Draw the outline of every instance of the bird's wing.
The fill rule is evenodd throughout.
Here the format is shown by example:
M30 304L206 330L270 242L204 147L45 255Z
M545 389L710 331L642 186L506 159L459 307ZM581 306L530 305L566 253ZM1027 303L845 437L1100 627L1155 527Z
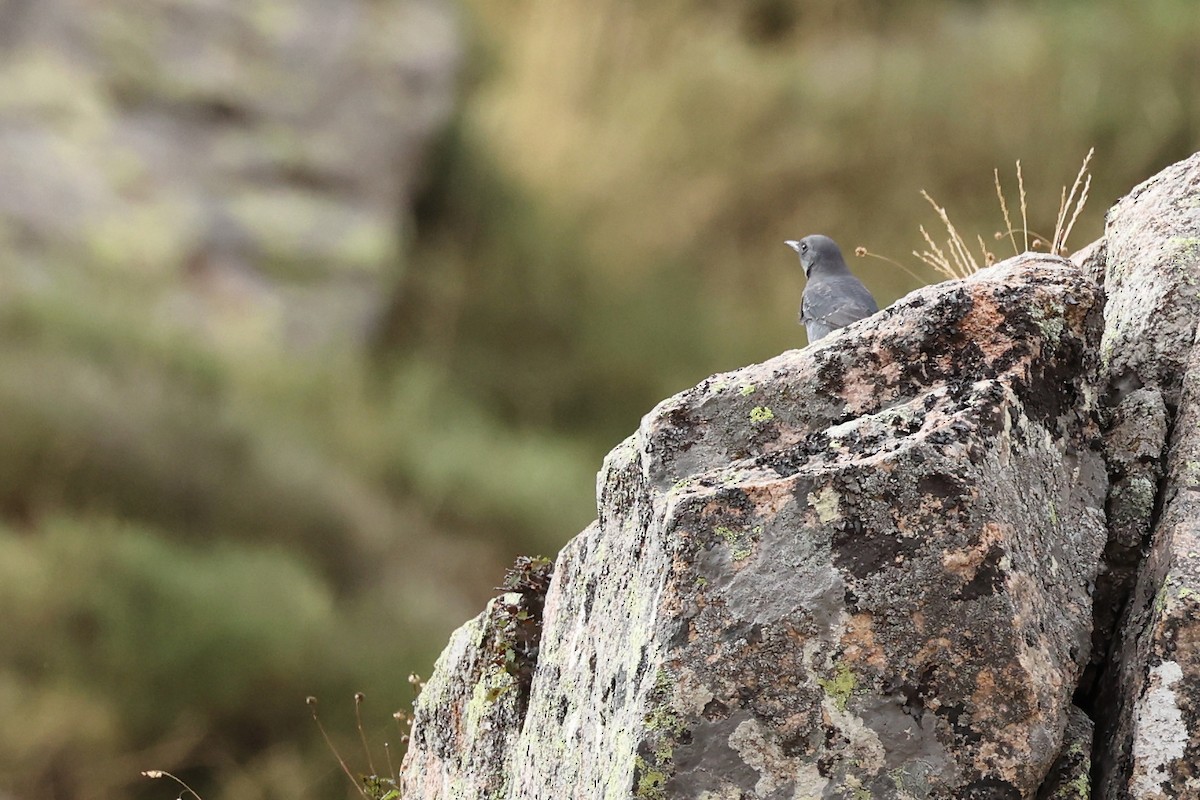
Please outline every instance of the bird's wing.
M851 275L844 275L812 281L806 287L803 297L800 316L803 323L820 322L832 328L839 328L875 313L878 307L872 295L858 279Z

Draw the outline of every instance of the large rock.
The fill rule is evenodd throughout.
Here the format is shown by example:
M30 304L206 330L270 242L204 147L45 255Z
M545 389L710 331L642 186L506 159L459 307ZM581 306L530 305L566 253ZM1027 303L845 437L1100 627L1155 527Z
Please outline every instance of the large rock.
M1196 347L1197 324L1200 319L1200 158L1200 154L1171 167L1135 189L1110 211L1106 228L1106 328L1102 353L1111 400L1118 412L1107 450L1123 455L1123 462L1109 458L1115 481L1110 499L1110 553L1127 556L1113 563L1113 572L1136 570L1136 588L1126 604L1112 655L1098 686L1100 797L1109 800L1200 797L1200 502L1195 494L1200 485L1200 352ZM1119 594L1097 609L1098 617L1126 600ZM1123 430L1140 432L1129 444L1123 443Z
M1066 261L1027 255L959 281L919 290L884 312L803 350L712 379L657 406L636 434L609 455L599 480L599 521L562 550L545 603L544 635L522 723L456 729L463 752L493 752L499 798L601 797L1033 797L1063 751L1073 691L1090 654L1092 588L1106 538L1103 509L1106 485L1097 418L1101 296L1095 283ZM479 690L478 673L459 672L455 684L418 701L419 717L462 720ZM404 766L406 797L462 797L463 776L421 780L430 756L417 734Z
M460 769L488 779L494 797L808 798L1087 798L1145 800L1200 797L1200 348L1200 153L1144 183L1111 210L1104 238L1079 254L1077 267L1046 256L1025 256L957 282L927 288L815 345L706 382L659 405L607 460L599 482L599 520L562 550L545 602L544 638L519 720L455 728L460 753L493 753L481 768L429 756L429 737L417 741L404 767L411 797L466 797L450 788ZM460 718L493 675L459 669L419 702L425 720ZM433 762L443 779L419 784Z
M187 288L163 307L164 313L208 326L252 316L268 319L267 332L305 343L363 323L396 265L397 237L428 143L451 111L459 46L450 0L273 0L215 3L196 0L40 0L0 3L0 256L36 286L67 270L145 278L168 276Z

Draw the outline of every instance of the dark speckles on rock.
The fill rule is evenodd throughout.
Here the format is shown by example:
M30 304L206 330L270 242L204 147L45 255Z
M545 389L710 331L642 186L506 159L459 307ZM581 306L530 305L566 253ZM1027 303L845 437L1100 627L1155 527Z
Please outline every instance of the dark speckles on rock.
M702 713L703 718L709 721L714 721L726 718L729 714L729 707L724 703L716 699L712 699L705 704Z
M670 646L674 649L678 649L686 647L693 638L692 619L691 615L685 615L674 627L668 639Z
M921 477L917 482L917 493L932 497L954 500L966 494L965 487L959 478L945 473L933 473Z
M864 578L883 569L896 567L922 548L924 543L920 539L897 536L894 532L872 530L863 524L861 520L850 518L838 521L832 541L835 565L857 578Z
M943 301L934 306L924 318L924 323L927 329L937 331L954 330L959 322L963 320L971 311L974 306L974 298L961 285L946 294Z
M597 579L593 577L586 583L585 588L583 607L583 612L585 616L590 616L594 605L596 595L597 583Z
M843 388L844 372L844 367L837 355L827 351L822 351L817 372L820 388L833 396L840 394Z
M965 788L961 796L965 800L1022 800L1023 794L1018 788L1007 782L996 778L988 777L979 779Z

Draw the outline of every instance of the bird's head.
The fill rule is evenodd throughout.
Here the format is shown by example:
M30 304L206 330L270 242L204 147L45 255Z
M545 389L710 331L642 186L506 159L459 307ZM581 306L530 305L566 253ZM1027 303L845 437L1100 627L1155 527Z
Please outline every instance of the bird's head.
M830 271L847 269L839 247L833 240L826 236L820 235L809 235L798 241L789 240L784 243L796 251L799 256L806 278L810 278L815 267Z

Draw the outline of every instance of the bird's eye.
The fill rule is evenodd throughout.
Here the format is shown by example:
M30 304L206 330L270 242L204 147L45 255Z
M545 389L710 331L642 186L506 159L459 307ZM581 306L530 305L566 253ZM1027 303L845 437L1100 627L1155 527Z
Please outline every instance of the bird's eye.
M805 252L809 249L807 243L801 243L801 252Z

